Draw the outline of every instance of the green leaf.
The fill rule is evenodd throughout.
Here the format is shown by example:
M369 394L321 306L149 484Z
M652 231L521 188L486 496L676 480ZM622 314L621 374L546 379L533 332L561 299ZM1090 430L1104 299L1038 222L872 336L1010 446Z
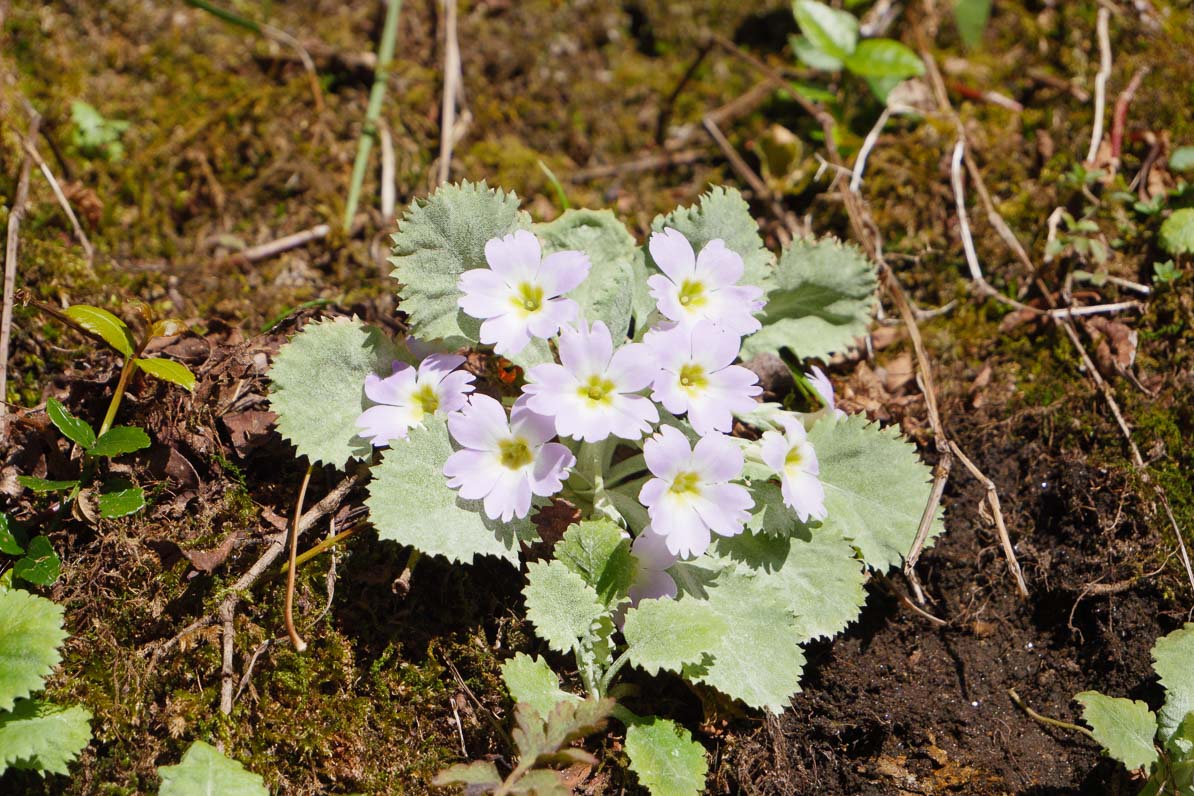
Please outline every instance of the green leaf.
M145 505L144 491L139 487L129 486L125 488L111 489L106 488L100 494L98 500L101 517L112 519L129 515L141 510Z
M53 423L64 436L85 449L91 447L96 439L95 433L88 423L70 414L61 403L51 397L47 402L47 414Z
M28 769L46 773L67 774L69 765L88 744L91 738L91 713L83 707L77 706L64 707L35 700L20 700L11 712L0 713L0 775L7 768Z
M30 540L26 550L26 555L15 563L13 570L14 577L39 586L49 586L59 578L61 562L50 541L46 536L42 535Z
M207 796L215 794L222 796L269 796L262 777L246 770L240 763L225 756L214 747L202 741L195 741L185 754L178 765L157 767L157 771L162 781L158 796Z
M843 61L830 55L819 49L805 36L798 36L794 35L789 37L789 45L798 60L810 68L823 71L832 72L840 71L844 65Z
M589 323L601 319L609 328L616 348L625 340L633 313L634 275L633 265L639 251L635 240L610 210L567 210L553 222L535 225L534 231L543 241L545 254L566 250L580 250L587 254L591 263L589 277L568 296L578 302L582 317Z
M269 372L271 387L270 401L272 410L278 414L277 426L281 436L295 446L299 456L305 456L315 465L331 465L340 468L350 459L364 459L371 455L372 443L359 436L356 421L367 406L363 385L368 374L390 376L394 360L403 358L400 351L380 329L368 326L356 319L340 318L308 325L279 350Z
M135 344L126 324L113 314L100 308L88 305L73 305L63 311L65 315L86 330L98 336L126 357L132 356Z
M423 427L411 429L407 440L397 442L374 469L367 502L371 520L380 538L415 547L426 554L442 556L455 563L472 563L478 555L496 556L517 565L520 540L538 539L534 524L528 518L507 523L491 520L483 513L481 501L462 500L448 487L442 469L453 450L445 420L436 416L425 420Z
M831 354L848 350L867 332L876 300L877 279L875 268L862 252L852 245L844 245L830 237L813 242L804 240L794 241L782 254L775 272L775 287L769 292L762 320L763 328L743 341L742 355L744 359L764 352L778 355L781 348L788 348L801 358L828 358Z
M1157 729L1156 717L1144 702L1121 698L1113 698L1094 691L1078 693L1074 698L1083 705L1083 719L1091 728L1095 738L1105 749L1110 756L1121 762L1129 769L1136 769L1156 763L1158 756L1152 741Z
M955 22L961 37L966 46L973 49L980 45L989 17L992 5L992 0L955 0L954 11Z
M719 572L706 589L707 600L694 600L683 596L677 603L692 602L691 609L709 611L722 620L726 630L708 650L714 660L709 664L686 666L683 674L690 680L707 684L753 708L766 708L777 715L782 712L791 696L800 691L800 677L805 659L800 644L802 628L786 607L784 599L772 591L765 579L758 578L737 567L728 567Z
M458 763L438 773L431 783L438 787L446 787L454 785L466 786L466 793L486 793L501 786L503 781L496 767L492 762L484 761L477 761L469 763ZM472 790L467 788L473 786Z
M1161 247L1171 254L1176 255L1194 253L1194 208L1183 208L1173 212L1163 223L1160 228L1159 239Z
M527 772L521 776L517 783L509 791L510 796L573 796L574 791L568 786L563 777L563 773L549 769L536 769Z
M746 566L773 593L783 600L787 608L795 617L801 641L832 637L856 620L866 599L864 587L866 577L862 564L856 557L852 545L831 529L814 527L810 532L785 538L747 533L717 540L717 553Z
M863 76L862 78L867 84L876 98L885 103L891 91L903 81L903 78L893 77Z
M1175 149L1171 154L1168 163L1169 171L1180 172L1187 172L1194 171L1194 146L1182 146Z
M546 718L539 715L529 704L516 705L515 714L516 725L511 735L523 761L547 762L569 743L592 733L602 728L615 703L612 699L585 699L585 700L558 702Z
M887 39L878 38L863 40L845 61L846 68L855 74L866 77L891 78L901 80L924 74L925 68L923 63L915 52L898 41Z
M1176 736L1179 726L1194 709L1194 623L1186 623L1183 628L1173 632L1158 640L1152 649L1153 667L1166 691L1166 700L1159 712L1159 738L1167 743ZM1186 739L1178 744L1186 755L1194 754L1194 741Z
M652 796L696 796L704 791L708 764L703 746L693 740L690 731L667 719L651 717L627 726L625 749L629 758L629 767Z
M524 703L530 705L543 717L547 717L552 711L557 703L565 701L580 701L580 697L565 691L561 688L559 678L544 659L519 653L501 665L502 677L513 700L517 703Z
M139 358L134 361L140 369L153 376L180 386L192 392L196 382L196 378L192 371L185 365L175 361L162 358Z
M0 512L0 552L12 556L22 555L24 552L24 548L13 533L10 527L10 521L7 514Z
M114 426L98 438L92 446L86 451L88 455L99 457L114 457L133 452L149 447L151 443L150 439L144 430L138 427L126 426Z
M528 566L527 583L523 591L526 604L526 615L535 627L537 635L556 651L568 652L581 645L581 641L595 636L595 624L607 614L596 592L584 579L559 561L546 562L533 562Z
M793 12L802 32L817 49L843 62L855 49L858 43L859 25L857 18L847 12L835 9L814 0L796 0L793 5Z
M636 562L630 551L630 541L619 527L609 520L599 519L571 525L555 548L555 557L584 578L587 583L594 588L605 605L612 606L625 598L635 576Z
M40 493L71 490L80 483L76 480L51 480L30 476L17 476L18 483L36 493Z
M59 648L67 636L63 626L63 608L47 599L22 590L0 591L0 711L12 710L15 700L26 698L43 687L43 681L51 672L60 659Z
M412 335L424 340L442 338L452 347L478 342L480 322L464 314L456 303L460 295L457 284L460 274L471 269L488 267L484 251L487 241L530 227L530 218L518 209L520 200L512 193L489 189L485 183L474 184L466 181L456 185L444 185L426 199L417 200L409 206L393 239L392 276L400 282L401 309L409 315Z
M725 245L743 258L745 267L744 274L739 284L765 286L770 279L774 258L765 247L756 222L748 205L736 189L716 186L701 196L697 204L686 208L679 208L664 216L657 216L652 223L652 231L658 232L666 228L674 228L686 237L697 254L710 240L721 239Z
M836 533L852 542L869 568L883 572L899 564L912 545L930 494L931 469L919 460L914 446L903 440L895 427L881 428L861 415L852 415L843 420L821 419L812 428L808 435L816 453L825 490L825 505L828 515L821 528ZM940 514L929 531L930 541L943 530Z
M727 630L725 619L695 600L646 599L626 612L623 631L627 644L627 657L630 662L653 676L661 669L679 673L685 665L696 665L704 663L709 650L717 644L718 640Z

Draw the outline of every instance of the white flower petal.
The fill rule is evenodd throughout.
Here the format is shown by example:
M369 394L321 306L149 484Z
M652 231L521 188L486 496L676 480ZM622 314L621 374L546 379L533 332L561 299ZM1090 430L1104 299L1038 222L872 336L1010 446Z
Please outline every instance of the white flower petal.
M546 297L553 298L568 293L580 285L588 276L592 265L588 257L584 252L568 250L555 253L544 258L538 270L537 282L543 289Z
M511 284L533 280L540 266L542 258L541 246L537 238L530 231L520 230L506 236L489 240L485 247L486 260L492 270L503 277Z
M696 264L696 258L691 243L678 231L670 227L660 232L654 233L649 240L648 246L651 258L665 275L679 285L684 279L693 277Z

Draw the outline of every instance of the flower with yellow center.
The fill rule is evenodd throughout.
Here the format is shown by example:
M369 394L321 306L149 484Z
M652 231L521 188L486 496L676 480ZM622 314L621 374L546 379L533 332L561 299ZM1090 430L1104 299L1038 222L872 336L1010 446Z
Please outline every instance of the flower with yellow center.
M785 416L781 421L785 433L770 431L763 435L759 444L763 460L781 479L781 490L784 503L794 511L800 521L823 520L827 517L824 486L819 479L819 464L803 423L793 416Z
M396 440L405 439L410 428L421 425L426 417L438 413L446 415L457 411L465 405L468 395L472 390L473 375L456 369L465 361L464 356L433 354L426 357L417 368L402 362L393 362L393 374L384 378L371 374L365 378L364 395L375 404L364 411L356 421L361 436L370 440L375 447L390 445Z
M648 247L652 260L662 273L648 277L648 286L660 313L670 321L681 327L689 327L701 321L710 321L741 337L762 328L755 314L763 309L763 291L760 287L737 284L744 274L744 263L741 256L727 247L722 239L710 240L697 255L692 245L678 230L668 228L651 236Z

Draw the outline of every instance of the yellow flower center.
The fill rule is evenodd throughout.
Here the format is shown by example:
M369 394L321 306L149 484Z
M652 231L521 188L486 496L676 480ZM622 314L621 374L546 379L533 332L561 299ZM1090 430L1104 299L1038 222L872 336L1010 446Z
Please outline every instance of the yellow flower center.
M578 389L578 394L591 405L611 403L611 395L615 389L615 385L610 381L598 375L592 375L586 382L582 382Z
M508 469L517 470L533 462L533 455L528 445L524 439L517 437L499 441L499 452L501 464Z
M435 413L439 407L439 399L431 385L423 385L414 391L411 396L411 405L416 420L421 420L424 415L430 415Z
M702 282L686 279L681 284L678 296L679 303L684 307L690 309L695 309L705 305L707 298L705 292L705 287Z
M786 455L784 462L784 467L785 475L792 477L796 476L801 470L800 466L804 458L801 453L799 446L793 446Z
M699 477L697 473L685 471L680 473L674 478L669 490L670 492L678 495L693 494L699 494Z
M540 310L543 304L544 292L541 286L527 282L522 282L516 289L510 300L513 306L525 317Z
M708 386L708 380L703 367L695 363L689 363L682 366L679 373L679 380L680 386L691 392L702 390Z

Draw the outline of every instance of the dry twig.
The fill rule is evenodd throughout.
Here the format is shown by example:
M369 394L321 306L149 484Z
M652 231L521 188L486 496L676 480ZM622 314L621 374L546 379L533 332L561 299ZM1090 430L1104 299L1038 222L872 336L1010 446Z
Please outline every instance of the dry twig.
M24 147L28 155L34 159L51 188L59 204L67 216L86 255L89 263L94 260L94 249L56 178L46 162L41 156L36 147L34 140L27 138L24 142Z
M1100 55L1100 67L1095 79L1095 100L1093 124L1090 146L1085 161L1093 164L1102 141L1106 100L1106 85L1112 71L1112 56L1109 33L1109 10L1104 6L1099 8L1096 26Z
M462 80L462 75L457 28L457 0L443 0L445 19L445 63L444 68L445 80L442 97L442 119L438 176L438 183L443 184L449 180L452 155L457 136L456 115L458 96L458 87Z
M1023 598L1027 598L1029 593L1008 532L1001 509L998 493L994 484L964 453L951 439L950 445L954 453L963 464L979 482L983 484L986 490L986 498L990 507L1008 566L1009 570L1016 581L1018 590Z
M7 222L2 315L0 319L0 439L7 438L7 404L5 400L12 318L16 275L20 225L26 211L32 163L32 158L27 152L22 160L16 191ZM33 112L26 135L27 140L35 139L42 117Z

